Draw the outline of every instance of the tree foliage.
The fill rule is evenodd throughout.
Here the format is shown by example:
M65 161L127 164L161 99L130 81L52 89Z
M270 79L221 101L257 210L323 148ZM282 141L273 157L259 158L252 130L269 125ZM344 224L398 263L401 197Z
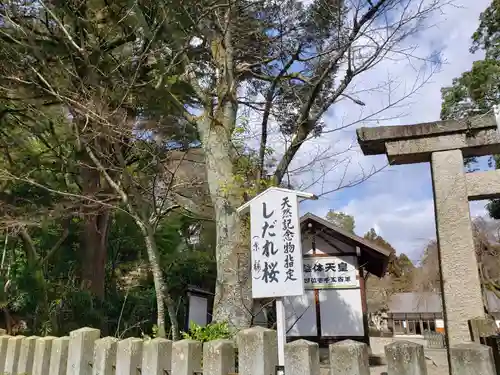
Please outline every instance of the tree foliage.
M478 267L479 275L483 291L483 301L486 309L491 308L488 305L485 292L491 292L500 298L500 265L499 260L500 240L498 236L499 230L498 223L494 221L477 218L473 222L474 248ZM417 269L415 287L416 291L441 293L441 279L439 265L439 253L438 246L436 241L431 241L426 247L423 252L419 267Z
M355 221L353 216L342 212L337 212L333 210L329 210L325 218L336 226L350 233L354 234L355 225Z
M420 292L428 292L441 293L439 260L438 247L437 241L433 240L428 243L423 252L418 269L416 271L414 285L416 290Z
M298 0L271 1L167 0L154 1L20 1L10 0L0 4L0 56L5 63L0 68L0 147L0 176L4 193L1 202L4 228L18 240L9 260L23 259L15 274L36 277L37 305L53 331L64 330L55 305L72 312L69 302L58 305L62 291L54 286L51 257L64 251L73 269L60 269L78 300L106 305L109 291L123 297L122 280L141 279L137 285L148 285L143 295L154 299L159 335L165 334L165 307L172 327L176 325L178 286L194 279L201 283L212 276L209 260L216 259L214 319L220 322L228 321L231 328L247 326L251 321L252 304L247 221L238 216L237 207L267 187L297 185L296 177L326 159L333 169L343 165L342 151L315 155L303 165L294 166L298 153L309 140L345 128L349 124L336 124L328 130L324 116L343 99L364 106L354 87L355 80L386 58L412 58L402 43L420 30L426 18L441 7L440 0L416 1L385 0L352 2L316 0L308 4ZM206 259L188 239L193 236L216 242L206 247L215 250ZM191 159L194 147L199 147L203 172L189 175L187 169L199 170ZM118 220L129 229L126 242L113 238ZM187 254L194 254L197 275L185 275ZM137 270L120 275L120 258L129 259ZM368 177L370 173L340 183L335 189L356 185ZM387 102L374 116L412 94L413 90ZM173 246L164 231L174 229L181 234ZM38 241L50 226L55 242ZM115 252L135 243L136 254ZM285 146L279 153L273 150L276 135ZM184 221L178 215L191 218L188 225L175 226ZM181 278L172 277L166 270L180 272ZM120 315L116 326L121 329L124 318ZM154 289L147 276L152 271ZM206 220L213 222L210 234ZM257 144L249 139L257 133Z
M463 120L472 115L479 115L492 112L494 105L500 104L500 5L500 1L493 0L489 6L481 13L479 26L472 36L471 53L480 51L485 54L485 58L474 62L471 70L465 72L459 77L454 79L451 86L442 89L442 101L441 119L458 119ZM491 200L487 206L490 216L496 219L500 219L500 200ZM494 156L490 163L496 167L500 168L499 156ZM466 161L470 167L476 159L472 158Z
M371 228L364 236L365 239L380 247L391 251L389 262L386 274L381 278L369 274L366 279L367 301L368 310L371 315L372 324L377 322L377 317L379 312L387 310L390 299L394 293L411 291L411 282L413 275L413 265L406 255L402 253L398 256L396 251L390 243L385 240L382 236L378 235L374 228Z
M395 51L403 40L418 31L424 19L440 6L439 1L424 2L420 6L406 2L387 0L354 3L317 0L308 5L301 1L289 0L279 2L238 0L229 4L214 1L200 2L200 6L189 7L180 1L180 12L193 12L192 23L188 25L180 22L175 29L181 36L181 43L169 46L178 53L178 62L185 70L184 77L188 78L199 100L193 111L187 110L184 116L197 128L206 160L208 184L214 209L218 235L217 240L218 278L215 302L214 318L220 321L229 320L237 327L249 326L252 307L248 256L243 255L248 245L241 241L246 238L246 227L235 211L246 199L271 185L286 186L293 185L295 177L326 157L322 154L304 165L292 166L299 151L307 141L322 135L325 129L324 115L341 100L350 100L359 105L364 105L352 89L354 80L383 60L390 53ZM235 171L240 155L233 146L234 141L257 134L257 143L254 147L249 140L245 141L245 148L258 157L255 178L248 180ZM285 149L277 155L271 152L273 133L285 144ZM345 180L337 188L354 185L368 177L364 175L352 180ZM342 150L328 158L331 165L339 167ZM340 124L329 130L334 131L344 127Z
M113 215L108 238L108 257L106 261L106 292L104 302L86 289L82 289L79 279L80 260L78 254L80 250L79 233L83 228L81 220L73 220L70 233L49 263L42 264L41 271L42 281L27 260L23 244L12 232L8 239L1 281L10 283L6 293L2 297L2 308L9 313L2 316L12 316L12 322L4 321L6 327L13 327L19 320L26 321L27 333L63 335L82 326L91 326L101 329L104 334L122 337L139 336L143 333L149 334L155 329L156 303L155 289L149 271L148 261L142 237L130 215L118 212ZM156 235L162 260L161 265L165 271L164 277L171 287L172 296L176 301L179 320L184 320L187 285L196 285L211 290L215 276L215 260L212 252L185 244L185 238L182 232L193 223L192 219L172 217L163 220ZM48 227L29 229L40 255L45 256L58 240L61 229L56 224ZM47 315L40 313L45 299L49 307ZM44 290L39 285L46 285Z
M68 299L78 295L82 304L102 306L86 309L94 313L91 323L121 330L127 318L113 307L115 322L98 319L108 306L109 292L122 300L119 306L125 306L130 295L128 287L123 289L123 280L130 280L130 270L123 274L121 259L127 249L126 263L138 268L132 284L145 289L141 316L148 319L132 322L136 329L148 324L156 313L159 335L165 335L164 305L167 306L173 337L178 336L177 317L179 310L174 301L188 283L203 284L212 273L213 253L205 254L184 241L196 227L199 235L204 232L198 219L184 220L173 195L196 189L198 181L177 178L176 173L197 133L181 115L179 108L194 102L194 93L189 84L179 78L183 70L169 59L160 35L161 24L155 26L156 32L149 34L141 27L138 17L148 15L131 11L130 3L97 1L29 2L6 1L0 6L1 24L0 54L6 63L0 69L0 120L2 125L0 175L3 186L1 227L18 241L4 273L17 298L28 284L37 292L12 305L7 303L7 310L36 311L38 318L29 326L36 331L43 320L45 332L67 332L68 324L61 316L85 325L75 312L84 305L73 305ZM125 238L112 239L118 220L128 228ZM72 268L62 267L56 275L51 273L56 255ZM51 243L40 241L40 237L57 239ZM127 239L134 240L134 247L128 248ZM147 275L153 273L154 289ZM123 220L126 214L131 221Z

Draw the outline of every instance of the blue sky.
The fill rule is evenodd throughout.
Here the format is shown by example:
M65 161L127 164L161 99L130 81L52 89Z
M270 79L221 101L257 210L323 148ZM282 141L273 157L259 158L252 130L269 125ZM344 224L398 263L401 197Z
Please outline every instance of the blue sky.
M325 215L329 209L345 212L354 216L356 221L356 232L361 235L373 227L400 252L406 252L413 261L418 259L426 243L435 237L434 213L430 175L430 166L425 164L388 167L360 185L333 193L314 201L300 204L302 213L309 211L321 216ZM429 27L407 42L417 46L415 56L436 56L436 51L441 51L441 57L437 60L439 69L419 91L397 108L385 112L383 116L392 118L386 121L381 121L378 125L390 125L411 124L439 119L441 103L440 88L451 84L452 79L471 67L473 61L480 59L483 55L469 53L470 38L477 26L480 12L489 5L490 0L477 0L473 2L462 0L462 4L446 7L444 13L436 13L427 23ZM298 156L296 164L305 163L313 151L325 147L344 149L352 143L354 147L349 153L344 165L350 164L348 169L338 167L331 171L322 182L307 190L318 194L335 186L342 177L353 178L365 170L386 164L385 156L363 156L356 145L355 129L362 126L375 126L375 123L359 123L348 129L332 133L312 141L305 145ZM359 77L355 84L357 88L370 87L389 76L394 80L393 95L404 95L412 85L437 66L428 66L426 71L414 68L414 64L409 61L385 61L372 70ZM370 93L360 96L367 106L362 108L351 102L337 104L325 119L328 130L356 120L364 114L381 107L387 99L387 93ZM485 215L484 202L473 202L471 206L471 216ZM310 180L312 172L301 177L303 181ZM482 167L487 167L484 161Z

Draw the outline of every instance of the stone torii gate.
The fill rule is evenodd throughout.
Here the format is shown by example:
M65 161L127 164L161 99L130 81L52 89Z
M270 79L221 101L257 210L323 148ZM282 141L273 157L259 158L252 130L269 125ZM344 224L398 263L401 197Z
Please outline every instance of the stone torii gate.
M387 126L357 129L358 141L364 154L371 155L386 154L390 165L430 162L432 175L441 279L441 284L446 333L448 344L453 345L470 341L468 320L485 316L477 262L475 256L473 237L469 208L469 200L480 200L500 197L500 170L482 172L464 173L464 157L492 155L500 153L500 138L495 115L482 115L460 121L450 120L399 126Z

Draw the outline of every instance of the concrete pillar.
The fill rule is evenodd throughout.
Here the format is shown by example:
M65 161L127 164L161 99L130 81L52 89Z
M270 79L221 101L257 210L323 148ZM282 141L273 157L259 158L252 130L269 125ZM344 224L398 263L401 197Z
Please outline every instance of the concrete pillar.
M458 150L434 152L431 158L431 164L434 194L436 222L442 286L443 309L445 320L445 329L449 346L464 342L470 341L470 335L467 320L484 316L482 295L475 254L467 191L462 152Z
M346 340L329 345L330 370L330 374L337 375L370 375L368 347L365 343L351 340Z
M4 374L5 365L6 361L7 353L8 341L11 336L7 335L4 335L0 336L0 374Z
M34 360L35 348L36 342L40 337L35 336L31 336L23 339L21 342L18 369L18 374L32 375L33 364Z
M52 348L50 360L50 375L66 375L67 365L68 360L69 346L70 338L67 336L54 339L52 343Z
M52 347L52 343L55 337L47 336L46 337L40 338L36 341L35 348L33 368L33 375L43 375L50 374L50 362Z
M172 347L172 341L161 338L155 338L155 339L144 341L143 348L143 354L141 375L165 375L166 373L170 373L171 369Z
M116 374L123 375L136 375L140 372L140 368L142 360L143 340L136 338L130 338L118 342L117 349L117 353Z
M253 327L239 332L237 337L238 353L238 370L239 375L264 375L275 374L275 369L278 364L277 337L276 331L260 327Z
M459 344L450 348L450 355L451 375L495 375L496 373L493 363L491 348L480 344L472 343L468 343L464 344Z
M4 372L5 373L1 375L16 375L18 370L19 357L20 353L21 343L25 337L21 335L19 336L14 336L9 338L7 348L7 353Z
M397 341L391 344L390 344L385 347L385 352L387 363L387 375L427 375L427 369L426 365L423 345L407 341Z
M100 337L100 332L98 329L86 328L82 328L70 333L67 367L67 375L92 375L92 365L95 341L97 341Z
M319 348L319 344L304 340L297 340L285 345L285 373L288 375L320 375Z
M96 341L94 347L93 362L92 369L92 375L115 375L114 366L116 365L117 347L117 343L119 340L113 337L106 337Z
M214 341L206 342L203 346L203 375L225 375L235 372L235 349L234 342L230 340L212 340Z
M172 346L172 358L171 373L177 375L193 375L194 372L201 372L202 363L202 343L194 340L179 340L181 341L174 342Z

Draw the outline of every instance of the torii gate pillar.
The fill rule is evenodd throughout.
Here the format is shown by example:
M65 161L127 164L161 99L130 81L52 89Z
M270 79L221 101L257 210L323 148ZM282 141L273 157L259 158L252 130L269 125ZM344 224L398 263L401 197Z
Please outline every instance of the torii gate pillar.
M357 130L358 140L364 155L386 154L391 165L431 162L440 268L444 317L448 346L470 341L468 320L484 316L483 300L477 262L475 256L472 228L468 201L500 197L500 170L465 174L463 161L464 157L490 155L500 153L500 139L495 116L491 115L473 117L462 121L449 120L411 125L362 128Z

